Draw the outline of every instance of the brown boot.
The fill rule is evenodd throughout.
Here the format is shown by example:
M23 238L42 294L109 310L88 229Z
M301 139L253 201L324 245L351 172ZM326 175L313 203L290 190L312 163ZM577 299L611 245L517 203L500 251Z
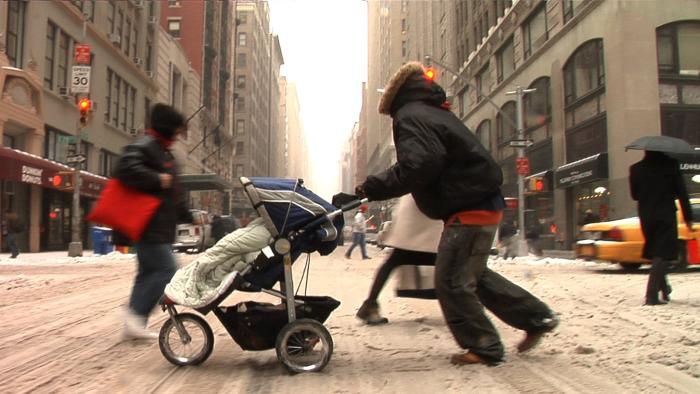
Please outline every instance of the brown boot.
M362 305L358 311L356 315L357 318L363 320L366 324L371 325L379 325L388 323L388 319L383 317L379 313L379 306L376 301L366 300Z
M451 356L451 363L454 365L481 364L489 364L478 355L472 352L468 351L465 353L455 354Z

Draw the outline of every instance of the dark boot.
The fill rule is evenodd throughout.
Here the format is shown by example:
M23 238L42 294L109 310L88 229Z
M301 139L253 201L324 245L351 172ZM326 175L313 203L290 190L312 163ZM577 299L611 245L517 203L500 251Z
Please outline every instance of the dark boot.
M517 345L517 349L519 353L525 352L537 346L545 334L555 329L559 325L559 321L558 316L554 315L549 318L543 319L537 324L538 328L534 330L526 332L526 337Z
M388 323L388 319L383 317L379 313L379 306L376 301L366 300L362 305L358 311L356 315L357 318L363 320L366 324L371 325L379 325Z

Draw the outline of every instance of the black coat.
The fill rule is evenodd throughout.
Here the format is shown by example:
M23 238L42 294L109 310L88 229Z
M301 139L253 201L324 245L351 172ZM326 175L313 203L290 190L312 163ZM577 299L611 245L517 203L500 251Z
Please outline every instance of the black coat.
M647 152L644 159L630 166L630 188L632 198L638 202L638 212L645 241L643 252L643 257L647 259L658 257L668 260L674 260L678 258L678 230L675 199L678 199L686 222L692 222L693 218L685 185L680 172L678 162L665 155L655 152Z
M146 227L140 242L153 244L160 243L170 244L174 242L177 222L192 222L192 216L187 208L184 196L178 186L177 169L173 155L154 138L150 136L145 136L126 146L124 152L117 162L113 176L128 186L157 197L163 201ZM162 189L159 175L165 173L173 176L172 188Z
M419 209L430 218L445 220L455 213L467 210L502 210L505 206L500 191L502 180L502 171L474 134L450 111L441 107L445 99L444 91L436 83L426 83L421 74L414 74L404 82L393 100L391 114L393 121L393 137L396 147L397 163L384 172L367 178L363 186L366 196L373 200L383 200L400 196L409 192L413 195Z

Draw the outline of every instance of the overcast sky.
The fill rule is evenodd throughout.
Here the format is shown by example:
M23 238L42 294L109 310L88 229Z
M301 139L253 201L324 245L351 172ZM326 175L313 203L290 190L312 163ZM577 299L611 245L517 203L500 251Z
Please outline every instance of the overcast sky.
M339 191L339 161L342 144L348 139L354 123L358 121L361 104L362 82L366 81L367 69L367 3L361 0L269 0L273 33L278 34L285 63L282 67L282 74L297 85L301 115L309 149L311 171L313 179L305 179L307 186L318 195L330 201L331 196Z

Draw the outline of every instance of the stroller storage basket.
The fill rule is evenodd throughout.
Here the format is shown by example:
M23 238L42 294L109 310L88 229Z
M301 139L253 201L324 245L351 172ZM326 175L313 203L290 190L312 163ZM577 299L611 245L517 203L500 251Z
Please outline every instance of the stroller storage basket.
M216 307L214 312L229 333L243 350L265 350L275 348L276 339L279 333L288 322L288 316L285 304L274 305L269 303L263 303L252 301L247 301L228 307ZM329 317L330 313L340 305L339 301L327 296L298 296L294 298L304 303L296 306L296 319L309 318L322 323Z

